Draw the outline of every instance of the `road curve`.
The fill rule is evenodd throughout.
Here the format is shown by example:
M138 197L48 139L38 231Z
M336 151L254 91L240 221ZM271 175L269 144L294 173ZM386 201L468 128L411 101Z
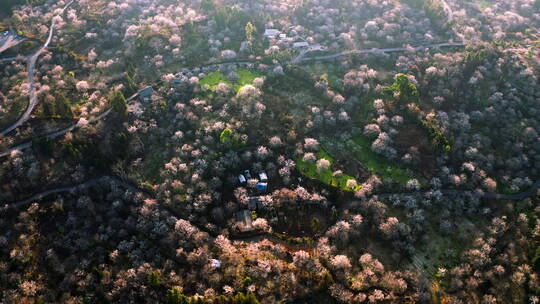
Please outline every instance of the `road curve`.
M54 29L56 22L53 16L51 23L48 37L44 45L35 53L30 58L27 65L27 80L30 88L29 89L29 102L28 106L26 110L20 118L14 123L10 126L4 130L0 132L0 135L5 135L18 127L24 123L29 119L32 112L34 108L39 102L37 95L36 88L34 80L34 72L35 66L39 57L47 48L52 40ZM65 5L61 12L62 15L68 7L75 1L71 0L68 4Z
M32 147L33 141L29 141L12 147L4 151L0 152L0 158L7 156L16 151L24 150ZM69 132L74 131L81 127L77 123L60 130L44 135L44 137L51 139L61 136ZM101 120L106 117L112 112L112 108L110 108L105 111L97 116L89 119L89 123L94 123ZM138 96L139 92L137 92L125 101L130 101Z

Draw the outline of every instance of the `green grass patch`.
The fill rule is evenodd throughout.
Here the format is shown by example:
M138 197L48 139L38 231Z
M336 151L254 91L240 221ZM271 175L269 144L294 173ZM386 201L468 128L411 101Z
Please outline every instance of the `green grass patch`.
M372 172L383 178L391 178L396 181L404 183L411 179L416 178L414 174L408 170L396 166L389 160L371 150L371 141L366 137L362 135L353 135L352 139L358 148L354 155L362 164Z
M238 80L233 83L220 71L215 71L209 74L205 77L200 80L200 86L208 85L211 90L215 90L215 89L219 83L225 83L230 86L234 87L235 91L238 92L243 86L253 84L254 79L263 76L255 71L244 69L238 69L236 72L238 76Z
M329 169L326 169L319 171L317 169L316 163L305 161L300 157L296 161L297 167L300 172L305 176L309 178L318 180L330 186L338 188L344 191L355 191L361 188L360 184L353 188L347 187L347 181L351 179L355 180L355 178L351 176L346 174L342 174L338 176L334 176L331 169L334 162L334 158L324 150L317 153L317 160L321 159L325 159L329 161L330 165Z
M225 75L219 71L214 71L206 76L200 80L200 85L202 86L207 85L213 90L216 88L219 83L227 83L225 84L231 85L231 83Z
M237 72L239 78L236 84L240 86L242 86L253 83L254 79L261 76L261 74L255 72L250 70L244 69L238 69Z

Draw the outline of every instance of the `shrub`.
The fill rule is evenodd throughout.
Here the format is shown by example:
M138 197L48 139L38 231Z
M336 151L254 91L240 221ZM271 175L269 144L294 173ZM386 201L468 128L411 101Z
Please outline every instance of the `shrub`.
M160 287L162 283L161 280L159 273L156 271L152 271L149 275L147 279L148 285L149 285L154 288L156 288Z

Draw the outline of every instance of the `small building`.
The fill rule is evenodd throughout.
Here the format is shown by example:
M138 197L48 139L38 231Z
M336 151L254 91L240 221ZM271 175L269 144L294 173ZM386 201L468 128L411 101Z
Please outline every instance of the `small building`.
M281 34L279 34L279 38L282 39L288 38L287 37L287 35L283 33Z
M280 34L280 31L276 29L266 29L264 33L264 37L275 37Z
M257 190L262 191L266 191L268 188L268 183L264 182L258 182L256 186Z
M240 183L243 184L247 182L246 177L244 175L240 174L238 177Z
M266 182L268 181L267 174L265 172L261 172L259 175L259 178L261 182Z
M147 86L149 87L143 88L143 89L139 91L139 97L144 101L148 101L150 100L152 96L154 91L152 87L151 86Z
M252 221L252 216L250 211L248 210L242 210L236 214L237 220L240 225L241 229L241 231L245 232L246 231L251 231L253 230Z
M246 170L245 169L244 174L247 179L250 179L251 177L251 175L250 170Z
M294 42L293 44L293 48L305 48L309 47L309 43L304 41L300 41L302 42Z

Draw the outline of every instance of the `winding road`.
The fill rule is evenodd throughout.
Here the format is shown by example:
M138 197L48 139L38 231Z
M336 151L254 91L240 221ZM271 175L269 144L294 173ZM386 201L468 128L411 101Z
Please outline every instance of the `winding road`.
M24 123L29 119L32 112L35 107L39 102L37 95L36 88L34 80L34 72L35 66L39 57L47 48L52 40L54 29L56 22L53 16L51 23L48 37L44 45L38 50L30 57L27 66L27 81L29 85L29 102L28 106L26 110L20 118L14 123L3 131L0 131L0 135L5 135L18 127ZM68 7L75 1L72 0L64 6L61 12L62 15Z
M403 52L411 50L418 51L435 48L452 47L464 47L466 44L459 42L455 43L451 42L446 43L432 44L415 47L407 48L402 47L392 48L374 48L370 49L354 50L346 51L330 55L317 56L297 59L299 63L309 61L318 61L329 60L345 56L354 55L367 54L371 54L380 55L388 53Z

